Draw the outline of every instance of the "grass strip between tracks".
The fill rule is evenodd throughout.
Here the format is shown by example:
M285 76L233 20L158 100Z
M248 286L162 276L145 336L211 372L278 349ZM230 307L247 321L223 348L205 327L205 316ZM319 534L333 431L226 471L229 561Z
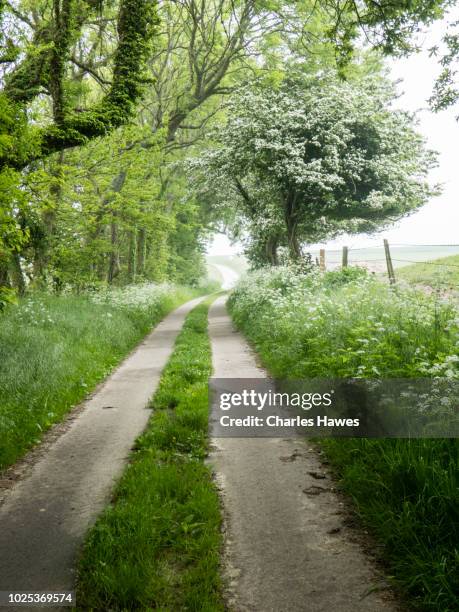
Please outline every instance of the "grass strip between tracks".
M207 329L207 319L211 297L195 308L188 316L176 343L174 352L162 375L159 387L152 401L153 413L146 431L138 439L129 464L116 489L113 501L90 531L79 563L77 600L79 609L101 609L222 610L219 559L222 540L219 501L211 470L205 463L208 450L208 379L211 374L211 350Z

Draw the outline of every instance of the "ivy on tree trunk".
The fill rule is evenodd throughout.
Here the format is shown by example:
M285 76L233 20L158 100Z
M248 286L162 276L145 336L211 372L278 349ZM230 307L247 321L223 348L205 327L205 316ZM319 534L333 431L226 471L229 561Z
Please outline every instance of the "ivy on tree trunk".
M83 145L89 140L103 135L127 122L131 117L142 90L144 65L157 22L156 3L151 0L120 0L117 25L119 40L114 56L112 85L106 95L92 108L82 112L69 108L65 90L65 71L73 44L79 38L85 19L100 3L93 0L85 2L85 10L74 0L55 0L53 4L53 22L35 33L34 46L39 48L29 52L8 77L2 95L11 107L25 109L25 105L43 91L49 92L53 100L54 120L52 124L34 131L34 147L6 147L0 150L0 169L6 167L22 169L31 162L67 148Z

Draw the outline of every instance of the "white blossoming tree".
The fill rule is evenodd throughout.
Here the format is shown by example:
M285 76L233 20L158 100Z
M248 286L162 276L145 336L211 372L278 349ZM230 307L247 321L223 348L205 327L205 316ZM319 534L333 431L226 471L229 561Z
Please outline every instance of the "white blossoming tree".
M427 183L427 172L435 163L435 154L426 150L422 137L415 131L413 116L390 107L395 94L390 83L380 79L367 79L357 84L342 82L332 77L324 77L315 81L287 82L278 90L264 87L246 87L231 102L226 123L215 135L216 147L191 162L196 189L210 196L219 208L232 211L232 226L243 227L251 235L252 253L259 260L276 264L278 247L286 245L293 260L301 257L303 244L335 235L343 231L371 231L405 216L423 205L434 192Z

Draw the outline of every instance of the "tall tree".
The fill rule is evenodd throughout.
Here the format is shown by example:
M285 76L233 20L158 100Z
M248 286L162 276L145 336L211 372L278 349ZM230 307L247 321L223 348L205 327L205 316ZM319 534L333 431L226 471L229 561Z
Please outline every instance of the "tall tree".
M434 154L425 150L422 137L414 131L412 118L408 114L390 109L391 99L394 95L388 82L374 78L352 83L343 83L330 76L308 82L303 79L287 82L279 89L246 87L232 102L227 122L215 135L217 148L191 161L191 167L198 172L196 181L198 188L202 185L224 204L238 207L257 241L264 239L267 258L276 263L276 246L286 245L293 260L302 256L302 243L314 241L344 230L373 229L394 221L423 205L432 192L426 181L427 172L434 162Z
M0 285L8 284L8 270L13 264L18 272L18 248L27 241L27 232L18 222L17 216L23 202L22 189L17 188L21 180L20 171L56 152L84 144L94 138L105 134L129 120L132 116L142 91L145 61L151 49L151 43L157 23L156 3L149 0L118 0L114 14L113 3L106 0L68 0L7 2L2 0L0 4L0 173ZM90 41L93 28L98 54L106 69L107 78L105 92L100 86L100 80L93 78L98 87L92 87L92 104L82 108L79 104L80 97L75 94L76 76L81 80L83 74L94 76L96 71L82 63L82 57L90 57L95 46ZM107 23L113 21L115 28L110 37L117 42L102 48L100 35ZM80 64L80 74L75 75L75 64Z

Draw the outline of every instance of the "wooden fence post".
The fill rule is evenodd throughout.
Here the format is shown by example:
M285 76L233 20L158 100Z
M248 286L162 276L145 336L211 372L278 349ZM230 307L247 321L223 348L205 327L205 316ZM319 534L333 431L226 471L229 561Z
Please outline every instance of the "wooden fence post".
M390 252L388 240L384 238L384 245L386 261L389 280L391 285L395 284L396 281Z
M342 267L343 269L347 267L348 267L348 248L347 246L343 246L342 255Z
M320 258L320 269L321 271L325 271L325 249L320 249L320 254L319 252Z

